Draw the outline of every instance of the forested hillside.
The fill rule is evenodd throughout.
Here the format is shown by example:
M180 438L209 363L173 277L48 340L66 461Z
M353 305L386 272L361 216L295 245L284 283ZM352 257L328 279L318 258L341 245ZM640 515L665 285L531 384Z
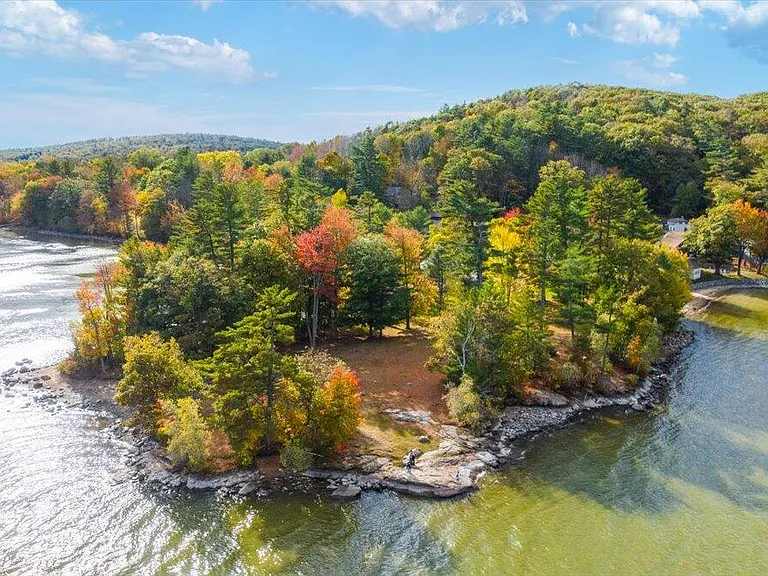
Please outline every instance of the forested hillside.
M197 133L187 133L183 134L164 134L145 136L136 136L116 138L101 138L62 144L37 147L0 150L0 161L14 161L35 160L49 156L79 160L85 160L108 155L126 156L138 148L148 147L156 149L163 154L168 155L183 147L187 147L196 152L224 150L234 150L245 152L256 147L277 148L279 143L261 139L235 136Z
M613 87L569 85L512 91L493 99L444 109L434 117L416 120L382 131L376 142L393 170L391 180L429 196L434 194L441 182L460 176L475 179L485 195L508 207L521 203L536 187L539 167L548 160L566 158L592 175L618 168L624 175L637 178L648 191L648 202L657 213L677 212L689 216L703 209L707 198L734 184L749 194L757 194L759 204L766 204L766 135L768 131L768 92L727 100L712 97Z
M197 153L186 147L169 154L152 148L80 161L56 158L0 164L0 216L4 221L42 228L126 237L118 267L104 269L78 293L83 320L75 329L74 369L124 366L117 398L177 446L190 436L167 422L185 423L199 432L214 429L244 464L260 453L278 450L305 463L318 454L330 454L348 443L360 418L356 376L332 358L293 354L295 339L313 349L343 332L364 329L371 338L393 325L429 324L434 346L433 367L445 375L448 409L456 421L473 426L490 417L512 397L522 397L531 384L582 395L589 389L609 393L633 387L648 370L690 296L688 262L680 252L660 245L659 215L699 216L685 241L688 250L719 267L731 258L768 258L768 93L730 100L608 87L565 86L512 92L492 100L445 109L433 117L313 144ZM202 446L183 449L205 467Z

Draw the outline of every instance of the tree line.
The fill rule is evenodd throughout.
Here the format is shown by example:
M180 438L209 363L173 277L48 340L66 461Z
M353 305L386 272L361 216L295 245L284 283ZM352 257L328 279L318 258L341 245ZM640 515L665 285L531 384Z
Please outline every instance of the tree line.
M226 150L237 150L243 152L256 148L278 148L280 143L263 139L226 135L198 133L186 133L184 134L163 134L144 136L130 136L115 138L102 138L45 146L0 150L0 161L33 161L48 157L66 158L72 160L81 161L111 155L123 157L140 148L153 148L165 155L169 155L186 146L195 152Z

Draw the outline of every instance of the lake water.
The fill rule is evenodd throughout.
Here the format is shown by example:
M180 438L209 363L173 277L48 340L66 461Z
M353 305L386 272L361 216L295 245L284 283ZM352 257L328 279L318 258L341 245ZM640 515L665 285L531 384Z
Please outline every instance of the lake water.
M481 491L462 500L435 502L382 493L367 493L355 503L336 503L321 495L248 500L186 493L164 494L121 479L125 447L104 433L109 420L87 411L47 411L24 395L20 387L0 392L0 574L492 574L768 574L768 328L763 322L744 322L745 310L755 310L759 319L768 309L768 292L752 291L745 295L734 295L712 308L703 322L688 322L698 338L677 366L665 408L657 413L607 417L532 442L522 463L504 472L487 476ZM68 325L75 312L71 292L98 261L114 254L111 248L0 238L0 371L22 356L41 364L60 359L69 348Z

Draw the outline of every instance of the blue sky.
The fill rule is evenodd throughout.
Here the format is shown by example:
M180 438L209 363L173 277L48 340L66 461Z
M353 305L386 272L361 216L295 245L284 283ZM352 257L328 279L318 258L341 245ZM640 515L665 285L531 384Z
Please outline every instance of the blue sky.
M0 2L0 147L41 145L96 137L198 131L260 137L284 141L322 139L379 124L431 114L441 106L498 95L509 89L574 81L708 93L726 97L768 89L768 2L671 0L603 1L506 0L463 2L367 0L255 2L178 0L174 2Z

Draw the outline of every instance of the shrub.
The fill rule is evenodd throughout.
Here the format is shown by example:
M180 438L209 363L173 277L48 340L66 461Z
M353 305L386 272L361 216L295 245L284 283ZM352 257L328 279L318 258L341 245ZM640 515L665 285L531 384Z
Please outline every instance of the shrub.
M175 401L161 401L161 411L165 414L160 427L160 432L168 437L168 443L167 448L170 456L177 465L187 465L191 471L204 471L208 466L210 458L210 445L212 434L206 422L200 414L198 402L194 398L186 397Z
M156 403L161 400L178 399L202 388L202 379L195 369L184 360L180 347L174 339L164 342L157 332L153 332L142 336L129 336L124 339L125 359L123 370L124 375L118 384L115 399L118 403L137 409L137 418L145 424L154 423Z
M312 350L296 356L296 360L300 368L304 371L312 374L317 382L322 384L328 382L334 372L338 368L347 369L346 364L341 360L322 350Z
M560 366L557 377L559 384L567 389L576 389L583 381L583 375L581 370L578 365L572 362L566 362Z
M325 452L332 452L342 449L352 437L361 420L360 406L361 398L359 391L359 381L355 372L338 367L334 371L328 380L320 389L316 397L316 404L313 411L317 425L317 432L313 435L316 439L318 449Z
M626 379L627 385L631 387L631 388L635 388L638 386L639 382L639 376L636 374L627 374Z
M299 442L291 442L283 447L280 453L280 463L283 468L294 471L304 471L311 467L313 459L313 454Z
M446 396L446 402L450 413L452 417L462 424L471 428L475 427L480 423L482 418L483 404L482 400L474 388L474 382L471 377L464 375L461 379L459 385L449 390Z
M627 348L627 365L640 374L647 373L650 369L654 360L658 357L658 354L661 347L661 339L658 331L649 331L644 337L636 336L631 339Z

